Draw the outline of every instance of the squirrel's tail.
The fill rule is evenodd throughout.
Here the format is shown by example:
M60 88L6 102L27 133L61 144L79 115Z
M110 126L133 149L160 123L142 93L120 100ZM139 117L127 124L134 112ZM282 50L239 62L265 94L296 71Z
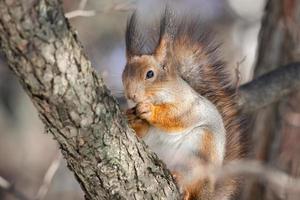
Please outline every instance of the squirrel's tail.
M219 46L213 41L211 32L207 32L208 29L201 23L197 17L190 16L177 18L172 12L166 12L162 18L161 23L166 23L159 27L166 29L161 31L158 47L161 48L161 44L165 44L167 54L166 59L171 59L182 77L193 89L213 103L219 111L222 117L226 131L226 143L224 164L237 159L242 159L245 155L245 145L241 137L242 127L242 119L240 116L236 102L235 93L236 89L230 83L230 75L226 71L225 64L221 61L218 49ZM235 192L239 182L237 178L230 178L216 186L216 191L213 192L214 199L227 199Z

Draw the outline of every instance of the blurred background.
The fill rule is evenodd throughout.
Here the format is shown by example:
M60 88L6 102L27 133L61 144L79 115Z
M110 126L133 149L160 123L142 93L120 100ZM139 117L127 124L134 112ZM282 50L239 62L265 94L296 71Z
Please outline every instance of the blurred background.
M83 195L79 186L59 155L59 150L57 145L50 134L45 134L42 124L34 107L5 63L4 58L0 56L0 176L9 181L19 191L30 199L34 199L38 196L42 199L83 199ZM134 1L124 0L63 0L64 8L72 26L76 30L85 50L93 65L102 76L115 97L122 97L121 73L125 63L125 48L124 33L128 17L134 8L139 7L150 13L158 9L161 5L161 1L147 0ZM215 30L217 39L222 45L221 50L223 59L227 62L228 68L232 75L233 81L237 81L236 71L239 67L241 84L251 80L256 56L257 41L260 24L265 4L265 0L173 0L176 5L186 11L192 10L198 13L202 21L209 25ZM18 199L0 189L0 199ZM41 186L46 186L46 190L41 190ZM85 12L76 12L79 10L85 10Z

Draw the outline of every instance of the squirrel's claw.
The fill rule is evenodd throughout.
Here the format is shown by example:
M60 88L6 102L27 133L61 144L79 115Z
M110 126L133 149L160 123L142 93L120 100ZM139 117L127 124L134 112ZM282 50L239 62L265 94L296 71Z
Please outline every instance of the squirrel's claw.
M150 120L152 112L152 104L150 103L143 103L145 102L137 104L136 109L136 115L142 119L144 119L148 121Z
M125 114L126 114L127 119L129 124L132 129L134 129L138 137L142 137L147 133L149 126L148 122L140 118L136 115L136 108L130 108L132 109L128 109Z

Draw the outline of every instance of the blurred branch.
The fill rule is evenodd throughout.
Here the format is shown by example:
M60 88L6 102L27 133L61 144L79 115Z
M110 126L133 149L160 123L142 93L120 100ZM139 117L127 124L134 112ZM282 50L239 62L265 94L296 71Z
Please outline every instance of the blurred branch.
M46 195L48 191L52 180L56 172L59 167L61 159L61 155L59 152L58 154L51 163L44 176L42 184L39 189L35 198L37 200L43 200Z
M274 191L280 194L283 192L295 192L300 193L300 178L295 178L286 173L285 172L263 164L257 161L251 160L248 161L234 161L225 165L221 169L216 172L217 179L221 180L227 177L234 176L240 176L238 175L248 176L252 178L256 177L255 178L266 183L267 187L274 188Z
M268 187L273 189L279 195L286 192L291 192L300 193L300 178L295 178L282 171L273 168L254 160L240 160L238 161L231 161L220 167L218 167L211 165L204 165L196 167L192 173L191 177L198 177L202 179L206 179L209 178L221 184L223 180L230 177L241 176L245 177L246 176L252 179L256 179L265 183Z
M65 17L69 19L77 17L88 17L95 16L96 14L112 12L114 11L123 12L133 10L135 7L135 3L133 2L115 3L102 10L85 10L85 7L87 2L86 0L82 0L79 5L78 9L76 10L65 13Z
M266 74L261 76L246 84L242 85L239 89L239 97L238 102L241 109L243 113L250 113L255 111L278 100L283 97L287 95L291 92L297 90L295 89L300 89L300 63L292 63L290 64L279 68Z
M16 189L13 184L12 184L2 177L0 175L0 190L1 188L5 191L11 194L17 198L21 200L29 200L29 198L28 198L23 194Z

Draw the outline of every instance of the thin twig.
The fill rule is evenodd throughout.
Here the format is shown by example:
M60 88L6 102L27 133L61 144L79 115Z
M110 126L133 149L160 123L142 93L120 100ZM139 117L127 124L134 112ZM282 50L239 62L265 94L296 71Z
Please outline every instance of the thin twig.
M236 82L235 89L236 87L236 92L238 95L238 91L240 84L241 80L240 65L246 60L246 56L244 56L241 60L236 63L235 73L236 77Z
M69 19L77 17L89 17L97 15L95 14L103 13L114 12L112 11L125 12L131 10L135 8L134 3L134 2L116 3L113 4L107 8L106 8L102 10L85 10L85 8L86 2L81 2L77 10L72 11L65 13L65 17Z
M65 17L69 19L71 18L80 17L89 17L94 16L96 15L96 11L94 10L73 10L75 11L71 11L65 14Z
M56 172L59 167L61 159L61 155L59 152L57 155L51 163L48 168L44 176L42 185L40 187L35 197L35 200L42 200L46 195L48 191L52 180Z
M8 181L2 177L0 175L0 188L1 188L8 193L12 194L12 195L21 200L29 200L29 198L28 198L14 187L15 186Z

